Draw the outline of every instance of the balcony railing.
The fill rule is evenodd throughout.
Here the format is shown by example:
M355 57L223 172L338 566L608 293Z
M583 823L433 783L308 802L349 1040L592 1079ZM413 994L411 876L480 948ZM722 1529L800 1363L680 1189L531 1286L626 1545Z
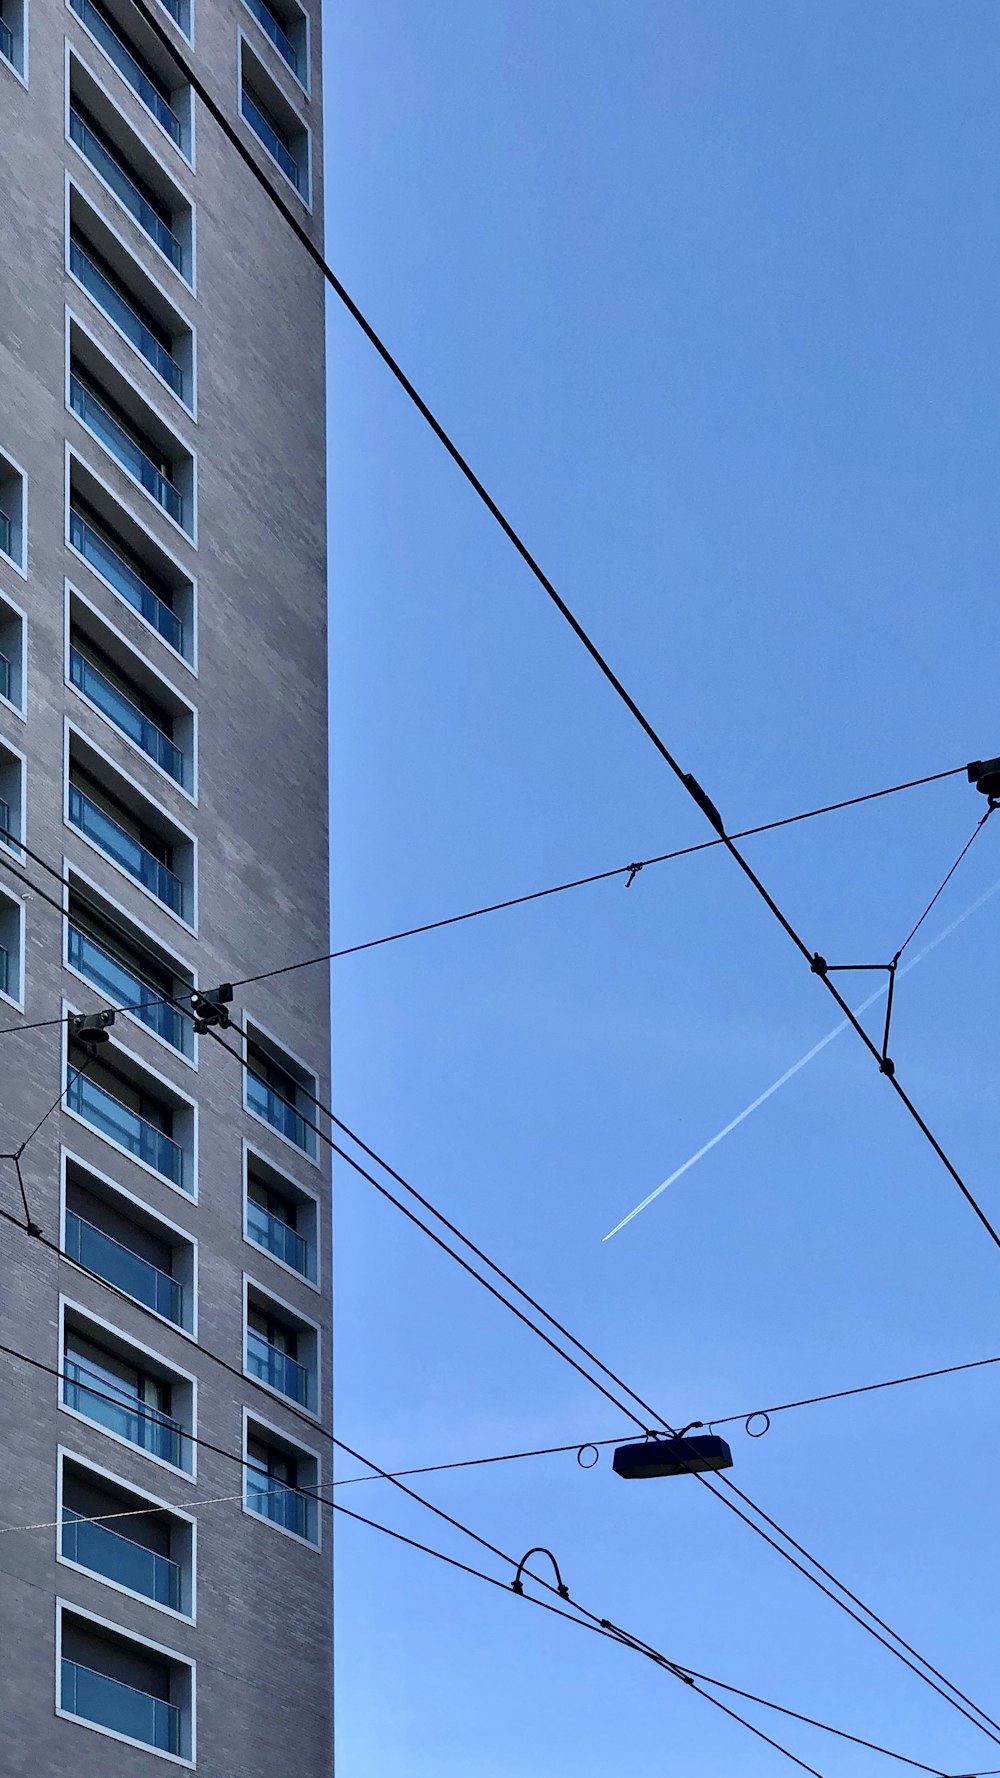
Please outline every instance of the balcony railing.
M109 952L98 940L71 921L68 926L68 963L88 980L110 1001L129 1007L134 1016L178 1050L184 1051L184 1030L182 1016L178 1009L162 997L163 991Z
M10 700L11 695L12 673L11 662L7 656L0 652L0 695Z
M178 1611L181 1607L181 1568L176 1562L137 1543L126 1535L84 1517L64 1505L62 1510L61 1553L65 1558L157 1603Z
M13 65L14 57L14 41L12 32L5 22L0 18L0 54Z
M129 604L142 615L177 652L183 652L183 625L168 605L78 513L70 511L70 541L96 572L104 577Z
M66 1209L65 1250L66 1255L164 1317L179 1325L183 1323L183 1291L176 1280L71 1210Z
M247 1231L252 1240L304 1276L308 1276L308 1243L295 1229L251 1199L247 1200Z
M246 3L276 48L293 72L298 73L298 56L295 48L282 26L263 0L246 0Z
M248 1472L246 1486L246 1504L248 1509L305 1539L311 1538L311 1502L310 1498L271 1477Z
M241 108L246 121L298 191L302 178L300 167L270 121L244 88L241 94Z
M291 1399L303 1405L308 1405L309 1391L309 1372L301 1363L272 1345L255 1329L247 1328L246 1368L255 1376Z
M166 734L149 718L97 667L75 647L70 647L70 677L73 684L151 758L178 783L184 783L184 758L180 750Z
M12 556L12 525L11 520L7 513L0 509L0 549L8 556Z
M73 1661L63 1658L61 1665L61 1706L63 1710L162 1751L179 1755L181 1743L179 1707Z
M167 224L143 195L117 159L99 140L77 111L70 107L70 135L72 140L146 233L180 272L184 271L184 249Z
M251 1073L245 1075L248 1107L262 1117L273 1127L306 1153L312 1153L312 1131L306 1120L287 1100Z
M183 373L173 356L99 268L76 240L70 240L70 269L101 309L121 330L158 374L179 395L183 395Z
M180 147L182 134L179 120L154 83L113 29L104 15L90 0L70 0L71 6L145 106Z
M86 1076L77 1074L68 1085L65 1100L68 1109L80 1116L102 1134L124 1147L128 1152L179 1187L186 1189L184 1174L184 1151L172 1138L125 1105L110 1092Z
M186 1441L182 1425L161 1411L145 1405L122 1384L86 1363L66 1356L63 1362L65 1404L147 1452L178 1468L189 1467L185 1449Z
M69 820L81 832L160 900L178 914L182 914L184 905L184 886L177 876L75 785L69 786Z
M118 422L101 401L74 373L70 375L70 404L73 410L90 430L178 524L183 524L183 498L181 494L125 428Z

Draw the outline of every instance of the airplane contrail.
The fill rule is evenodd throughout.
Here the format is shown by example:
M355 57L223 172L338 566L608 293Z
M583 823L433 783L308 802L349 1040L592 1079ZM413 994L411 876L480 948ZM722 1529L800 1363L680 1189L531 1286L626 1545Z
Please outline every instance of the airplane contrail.
M601 1239L606 1242L623 1229L669 1187L691 1169L806 1066L849 1026L849 1020L843 1019L828 1032L764 1091L641 1201ZM897 978L901 978L924 960L1000 890L999 880L960 914L897 971ZM860 1015L888 993L887 981L854 1008L855 1015Z

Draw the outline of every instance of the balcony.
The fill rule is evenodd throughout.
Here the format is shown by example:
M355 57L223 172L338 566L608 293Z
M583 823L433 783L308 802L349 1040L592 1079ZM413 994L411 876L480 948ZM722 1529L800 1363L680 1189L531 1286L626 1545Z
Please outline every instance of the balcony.
M67 1209L64 1250L67 1256L178 1326L183 1325L183 1292L177 1281L71 1210Z
M70 512L70 539L73 546L104 579L179 653L184 651L183 625L170 607L100 534L75 511Z
M279 53L294 73L298 76L298 54L293 44L282 26L263 0L246 0L246 3Z
M4 21L0 17L0 54L13 65L14 61L14 41L13 34Z
M91 1125L101 1134L118 1143L136 1158L182 1189L187 1189L185 1182L184 1151L178 1143L95 1081L84 1075L77 1074L70 1080L65 1097L66 1107Z
M308 1276L308 1246L306 1240L295 1229L252 1199L247 1200L247 1233L253 1241L303 1276Z
M159 1410L144 1404L121 1383L83 1361L66 1356L63 1361L65 1405L145 1451L178 1468L187 1468L184 1430L180 1423Z
M64 1505L62 1511L61 1552L64 1557L152 1601L176 1611L181 1609L181 1570L179 1564L135 1542L126 1535L86 1518Z
M184 760L181 751L165 733L149 718L91 661L72 645L70 651L70 681L129 738L178 783L184 783Z
M71 7L145 106L180 148L182 141L182 130L180 121L157 86L114 30L104 11L90 0L70 0Z
M245 1493L246 1504L248 1509L304 1539L311 1539L311 1498L267 1475L248 1472Z
M183 917L184 887L180 879L116 821L74 785L69 785L69 821L83 834L174 912Z
M71 921L68 925L67 962L89 981L103 997L120 1006L127 1006L136 1018L178 1050L185 1051L184 1029L181 1012L163 997L163 991L117 957L91 934Z
M244 86L241 93L241 107L243 116L265 147L296 189L301 190L302 173L287 144L279 134L275 126L261 106Z
M247 1327L246 1364L250 1373L293 1401L307 1407L309 1399L309 1374L305 1366L267 1341L264 1336L251 1327Z
M184 273L184 253L182 245L166 222L139 189L116 156L101 140L75 107L70 107L70 138L101 178L105 181L143 230L180 273Z
M110 412L96 394L71 371L70 380L70 405L79 418L120 463L179 525L183 524L183 497L133 436Z
M72 272L109 319L116 324L157 373L179 396L183 396L183 372L171 354L76 239L70 239L70 267Z
M246 1073L247 1107L266 1120L271 1126L306 1153L312 1153L312 1128L294 1106L274 1089L251 1073Z
M181 1743L181 1713L177 1706L73 1661L63 1658L61 1665L61 1708L65 1711L164 1752L179 1754Z

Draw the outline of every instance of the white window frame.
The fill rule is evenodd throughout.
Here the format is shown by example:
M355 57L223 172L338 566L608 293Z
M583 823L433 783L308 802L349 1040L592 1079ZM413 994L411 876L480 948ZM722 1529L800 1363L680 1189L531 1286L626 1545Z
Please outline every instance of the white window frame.
M79 1451L60 1444L57 1453L56 1562L71 1570L97 1580L99 1584L162 1613L175 1620L193 1625L197 1623L197 1517L139 1487L128 1478L96 1462ZM172 1518L183 1521L188 1526L190 1537L190 1570L187 1581L191 1602L191 1611L176 1610L63 1555L61 1547L64 1488L64 1471L67 1460L101 1480L117 1485L153 1510L165 1510Z
M0 56L0 69L6 70L27 90L29 82L30 21L29 16L30 0L22 0L21 50L23 63L23 71L10 62L4 57Z
M0 549L0 562L15 571L23 581L27 582L28 578L29 495L29 483L27 474L22 465L9 452L4 444L0 441L0 457L20 479L21 487L21 525L22 561ZM3 58L0 58L0 63L8 67Z
M191 1152L184 1151L189 1162L192 1187L190 1191L176 1184L111 1137L103 1134L94 1124L70 1108L65 1102L69 1046L69 1018L81 1010L64 998L62 1026L62 1080L64 1084L61 1105L62 1114L87 1131L92 1139L106 1144L111 1151L130 1161L146 1176L153 1179L184 1201L196 1205L198 1201L199 1173L198 1161L199 1141L199 1102L165 1074L156 1069L147 1059L115 1037L111 1042L112 1057L117 1052L133 1064L153 1082L182 1100L191 1112ZM83 1165L92 1164L81 1157Z
M276 174L307 213L312 217L314 206L314 154L313 131L309 121L299 108L299 97L281 91L280 81L274 79L269 66L239 22L237 29L237 49L236 62L237 84L235 108L240 127L245 131L248 139L266 158L266 168ZM244 116L242 109L242 101L244 82L243 46L247 46L296 118L304 135L306 148L305 181L305 192L295 185ZM287 66L270 44L270 40L263 34L273 53L283 66ZM307 90L300 87L300 93L308 98ZM289 77L294 78L288 68Z
M284 1298L254 1275L244 1272L242 1289L243 1321L241 1360L244 1375L252 1385L264 1391L274 1400L296 1415L303 1415L320 1424L324 1421L323 1366L323 1330L321 1325L298 1306ZM317 1404L315 1409L296 1401L255 1375L247 1365L248 1297L251 1287L278 1309L285 1311L293 1324L302 1323L315 1335L315 1363L312 1378ZM263 1251L255 1247L256 1252Z
M58 1353L57 1410L80 1424L88 1426L120 1448L127 1450L174 1476L182 1478L195 1486L197 1482L198 1448L197 1440L198 1378L175 1362L78 1301L60 1293L58 1320ZM192 1468L188 1470L173 1464L105 1427L81 1411L68 1406L64 1400L63 1364L65 1355L66 1311L82 1320L89 1329L97 1330L97 1344L101 1332L112 1335L132 1351L148 1359L191 1387L191 1425L182 1429L182 1436L189 1442Z
M94 1288L110 1288L118 1302L123 1299L141 1314L146 1314L161 1326L171 1330L196 1345L198 1341L198 1310L199 1242L198 1237L151 1206L146 1200L127 1190L117 1179L106 1173L77 1152L63 1145L60 1155L59 1245L63 1262L89 1277L89 1272L80 1267L65 1251L68 1174L68 1163L72 1162L127 1205L139 1210L156 1223L169 1235L177 1236L191 1251L191 1328L175 1322L104 1280Z
M171 151L178 154L187 168L196 172L195 147L195 109L193 90L189 89L187 129L190 152L176 142L164 128L154 113L145 106L89 27L72 6L71 0L66 0L66 4L77 25L102 58L102 66L106 63L113 71L115 81L120 83L128 98L126 102L138 106L143 126L151 122L164 140L169 144Z
M23 750L15 746L10 742L0 736L0 756L9 755L17 763L19 776L20 802L19 812L20 820L20 841L11 841L0 837L0 848L23 864L26 856L25 849L28 839L28 794L27 757Z
M322 1460L320 1452L272 1422L245 1403L242 1410L242 1453L244 1462L243 1477L242 1512L255 1523L268 1528L289 1539L298 1546L319 1554L323 1548L323 1508L330 1505L319 1497L323 1487L322 1472ZM251 1421L266 1433L293 1447L297 1453L312 1460L315 1466L316 1539L302 1538L299 1534L255 1511L246 1504L247 1478L251 1472L248 1466L248 1446Z
M18 918L18 972L19 996L14 996L0 988L0 1000L23 1014L25 1006L26 913L26 894L18 894L11 884L5 881L0 886L0 899L16 911Z
M21 629L21 700L19 704L0 693L0 707L14 714L24 723L27 719L28 687L28 623L27 612L4 588L0 587L0 620L4 619L2 608L6 608L8 614L19 621ZM5 562L10 558L2 557Z
M190 1771L195 1768L197 1760L196 1717L196 1663L189 1657L130 1628L82 1607L65 1598L56 1597L55 1670L55 1713L58 1717L88 1729L116 1742L135 1748ZM125 1642L162 1656L187 1670L189 1675L189 1718L188 1729L191 1751L190 1756L175 1755L63 1709L61 1702L61 1671L63 1632L63 1619L66 1614L117 1634Z
M61 862L65 889L63 917L63 968L92 993L96 991L94 983L68 961L68 942L69 892L74 889L95 897L100 907L111 910L147 940L152 950L166 952L180 975L185 974L190 977L191 992L198 990L198 971L153 929L140 919L137 913L113 896L65 854ZM132 1013L116 1009L118 1017L126 1018L136 1030L162 1047L165 1053L197 1072L199 1067L199 1037L192 1027L192 1050L190 1055L178 1049Z
M298 1180L263 1150L244 1137L242 1141L243 1239L256 1255L261 1255L272 1264L280 1268L285 1275L320 1295L323 1288L322 1241L323 1229L323 1201L319 1193ZM251 1157L284 1181L290 1189L290 1194L301 1194L312 1203L315 1213L315 1230L314 1251L310 1255L315 1271L315 1278L303 1274L255 1241L248 1233L248 1186L249 1164Z
M248 1097L249 1064L241 1065L243 1110L257 1125L269 1132L271 1138L314 1168L321 1169L320 1151L322 1144L322 1114L316 1105L310 1105L308 1114L302 1113L306 1121L315 1125L317 1133L315 1139L315 1153L311 1153L288 1138L250 1105ZM304 1072L310 1082L313 1094L318 1097L319 1080L316 1073L301 1056L275 1035L244 1007L242 1023L243 1055L246 1059L246 1044L257 1033Z

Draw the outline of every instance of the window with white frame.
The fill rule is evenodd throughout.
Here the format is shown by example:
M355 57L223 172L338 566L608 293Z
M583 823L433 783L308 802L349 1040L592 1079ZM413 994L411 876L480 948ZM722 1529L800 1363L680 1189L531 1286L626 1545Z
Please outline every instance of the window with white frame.
M178 1328L192 1333L195 1323L195 1268L194 1241L182 1229L151 1212L141 1201L75 1157L66 1156L62 1251L71 1259Z
M70 1034L67 1045L64 1111L167 1183L189 1196L194 1195L196 1176L196 1129L194 1103L116 1042L105 1041L95 1054Z
M57 1601L57 1713L126 1743L166 1755L190 1766L194 1763L194 1664L176 1652L62 1600Z
M169 1612L191 1618L194 1613L194 1570L195 1520L177 1510L165 1510L165 1503L125 1482L111 1471L63 1450L60 1454L59 1523L57 1529L57 1553L59 1562L85 1570L107 1585Z
M250 1279L246 1283L245 1371L269 1389L313 1413L317 1412L319 1397L319 1331L315 1323Z
M313 1545L320 1542L320 1504L315 1495L321 1478L318 1456L248 1411L245 1417L245 1463L244 1505L248 1512Z
M244 1102L247 1110L307 1156L314 1159L317 1151L316 1108L312 1102L316 1092L316 1077L250 1020L246 1024L244 1084Z
M195 629L194 585L188 574L113 495L108 487L75 453L70 451L69 500L67 518L67 540L70 550L175 653L191 664L194 655Z
M0 698L23 715L25 710L25 618L22 610L0 591Z
M256 1152L248 1148L245 1152L245 1231L247 1239L291 1271L312 1283L317 1281L319 1207L315 1198Z
M23 1005L23 906L16 894L0 885L0 992L16 1005Z
M66 966L90 983L106 1001L131 1009L121 1015L139 1024L189 1059L194 1049L193 1022L184 998L193 986L193 972L71 867L68 874L70 886L66 906Z
M0 845L20 855L21 848L19 843L24 836L24 761L22 756L0 741Z
M249 44L240 37L240 108L244 121L285 178L308 206L310 200L310 133L303 119L291 104L265 65Z
M196 1466L192 1440L195 1381L146 1348L91 1316L77 1305L66 1304L64 1310L61 1395L61 1406L168 1467L193 1475Z
M5 557L24 573L26 569L26 490L24 473L17 464L0 450L0 557Z

